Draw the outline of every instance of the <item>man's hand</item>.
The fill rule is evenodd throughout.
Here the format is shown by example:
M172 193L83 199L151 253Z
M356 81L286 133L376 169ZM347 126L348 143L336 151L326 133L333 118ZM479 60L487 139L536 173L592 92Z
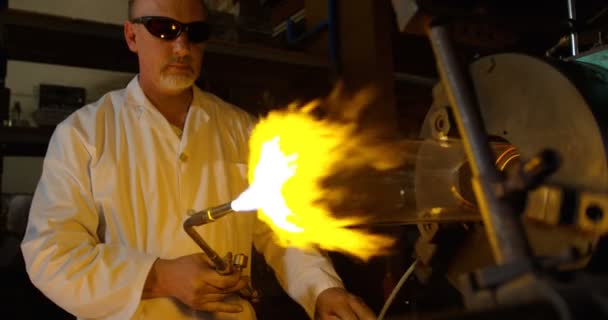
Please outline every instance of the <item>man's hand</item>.
M317 298L315 312L315 319L320 320L371 320L376 319L376 317L371 309L358 297L351 294L342 288L335 287L324 290Z
M214 270L211 262L205 254L200 253L181 257L171 260L158 259L154 264L148 276L144 290L143 298L174 297L194 309L203 311L237 313L242 311L242 307L237 304L227 303L223 300L248 284L248 278L241 276L241 272L235 272L229 275L221 275Z

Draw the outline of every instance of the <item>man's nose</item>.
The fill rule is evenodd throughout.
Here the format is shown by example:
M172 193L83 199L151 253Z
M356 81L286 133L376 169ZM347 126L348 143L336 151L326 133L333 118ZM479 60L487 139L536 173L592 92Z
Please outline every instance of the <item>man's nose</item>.
M188 39L188 36L186 32L182 32L177 38L173 40L173 49L174 53L181 56L186 54L190 52L190 43Z

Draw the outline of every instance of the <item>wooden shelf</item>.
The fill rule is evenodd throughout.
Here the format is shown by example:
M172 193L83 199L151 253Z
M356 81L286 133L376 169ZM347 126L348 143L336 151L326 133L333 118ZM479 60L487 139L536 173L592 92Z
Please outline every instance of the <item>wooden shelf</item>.
M123 37L123 26L35 13L19 10L9 9L0 12L0 28L4 29L5 38L4 46L7 51L9 59L81 67L128 72L137 72L137 63L136 56L129 51ZM224 62L228 59L244 59L252 61L262 61L288 65L328 69L328 59L321 57L316 57L300 52L261 46L254 44L231 43L212 40L208 44L205 57L207 63Z
M44 156L51 136L55 127L4 127L0 126L0 156Z

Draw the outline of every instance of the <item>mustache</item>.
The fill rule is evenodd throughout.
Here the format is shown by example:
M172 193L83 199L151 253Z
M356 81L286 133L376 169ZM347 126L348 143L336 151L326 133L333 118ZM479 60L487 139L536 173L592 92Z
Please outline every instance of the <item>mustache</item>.
M169 65L174 63L188 65L191 69L193 60L191 56L187 55L186 56L180 57L171 57L167 62L165 65L165 68Z

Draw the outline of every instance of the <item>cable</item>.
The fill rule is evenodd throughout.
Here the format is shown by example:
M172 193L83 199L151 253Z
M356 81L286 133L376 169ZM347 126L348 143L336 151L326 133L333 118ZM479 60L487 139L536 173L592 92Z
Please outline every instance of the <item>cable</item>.
M402 276L399 281L395 287L392 291L385 303L381 311L377 320L382 320L397 294L398 293L405 282L410 276L413 272L418 262L417 258L406 271Z
M596 14L590 18L586 21L586 24L590 24L594 23L594 22L605 14L608 10L608 6L605 6Z

